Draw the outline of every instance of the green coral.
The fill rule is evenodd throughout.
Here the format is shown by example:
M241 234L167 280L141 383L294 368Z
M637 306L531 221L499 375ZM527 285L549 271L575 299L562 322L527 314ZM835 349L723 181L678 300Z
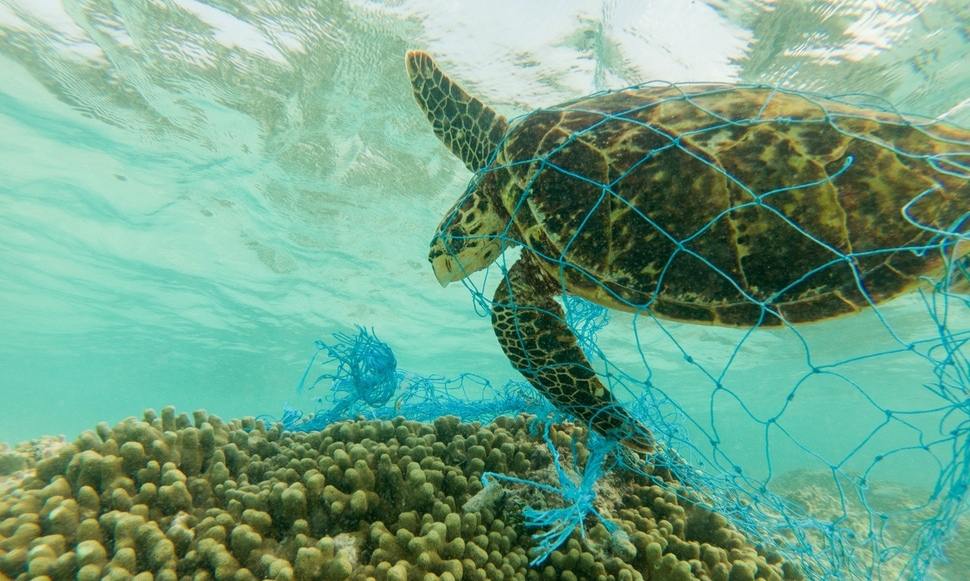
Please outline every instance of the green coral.
M0 579L98 579L289 580L400 579L491 580L514 579L718 580L799 578L795 568L773 557L770 562L721 518L685 503L669 490L630 474L610 475L601 483L601 512L622 528L611 535L602 525L591 526L588 541L571 538L536 569L528 565L533 533L522 526L521 507L551 505L558 500L528 487L481 485L482 471L497 470L525 479L553 482L552 460L543 442L529 435L524 419L504 418L487 427L442 417L430 425L402 420L342 422L317 433L287 433L250 419L226 423L199 410L188 416L168 407L159 414L148 410L141 421L130 417L113 428L101 423L51 457L41 460L19 489L0 494ZM564 455L574 448L580 461L588 456L580 428L552 432Z

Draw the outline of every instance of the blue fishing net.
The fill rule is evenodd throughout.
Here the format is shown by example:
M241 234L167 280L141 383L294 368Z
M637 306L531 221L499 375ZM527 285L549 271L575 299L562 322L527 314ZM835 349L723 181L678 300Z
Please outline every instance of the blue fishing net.
M359 326L355 335L340 332L334 333L331 343L319 340L297 387L297 395L315 394L309 410L287 405L281 418L260 417L272 421L280 421L285 429L292 431L316 431L335 422L363 417L369 419L391 419L400 415L415 421L430 421L445 415L455 415L466 421L488 422L500 416L527 413L544 416L552 410L551 406L524 381L509 381L497 387L484 377L469 372L451 378L438 375L425 375L398 369L396 359L390 346L378 338L374 332Z
M511 159L497 155L475 175L465 195L471 197L490 176L528 165L532 172L517 205L523 208L548 178L579 182L594 193L563 248L554 253L517 236L511 226L500 235L504 247L520 246L567 272L591 279L631 312L611 319L603 308L571 295L568 283L561 291L565 324L572 330L599 378L633 415L650 428L658 446L648 462L663 466L705 506L725 516L755 542L774 547L813 579L947 578L960 547L953 538L966 523L970 474L970 295L966 248L970 215L970 143L956 130L902 116L886 105L855 96L827 97L758 86L746 88L764 92L764 104L745 115L733 115L718 104L725 88L659 84L656 100L609 112L589 105L586 125L570 128L559 143L535 157ZM290 410L284 420L288 429L316 429L338 418L403 416L421 420L448 414L479 421L524 411L555 422L564 418L524 381L494 387L484 377L468 374L451 379L396 370L391 350L362 328L356 338L339 334L334 344L317 343L338 371L319 375L311 388L329 387L311 416ZM669 245L670 254L647 301L635 304L572 261L568 249L579 243L605 203L633 213ZM846 220L869 213L887 221L880 227L913 229L909 244L853 246L834 242L800 214L824 191L841 195L873 175L872 159L888 150L900 164L881 169L926 178L923 182L899 181L907 200L891 209L851 208ZM765 212L786 225L786 238L772 244L802 244L816 260L785 265L786 282L769 295L752 293L721 258L699 252L700 238L749 211ZM690 231L678 231L646 208L631 206L624 197L624 181L670 155L729 184L738 199ZM854 149L842 152L818 177L794 169L778 172L766 162L763 175L736 174L694 145L717 142L717 135L762 127L800 135L808 148L812 129L823 125L850 139ZM737 295L758 314L752 323L728 328L698 326L661 317L663 291L687 272L679 261L690 261L692 274L730 281ZM605 461L612 442L600 438L580 480L568 478L554 453L560 487L528 482L564 497L563 509L526 513L526 523L540 529L538 563L591 517L603 520L592 506L593 483L614 466ZM570 150L611 128L652 132L659 144L606 179L569 164ZM806 324L810 317L778 302L786 292L842 269L854 278L846 301L865 308L850 318ZM935 260L940 268L923 275L923 285L897 301L882 303L874 267L891 254L904 262ZM686 104L698 116L691 131L672 132L648 122L650 109L669 103ZM814 115L796 117L773 105L779 95L800 97L815 107ZM952 205L940 220L926 220L920 205L937 196L950 197ZM484 316L493 306L480 277L464 280ZM515 257L506 252L489 271L506 275ZM859 115L854 105L864 105L873 115ZM487 474L490 481L509 481L505 475ZM887 130L873 128L874 115ZM601 349L607 333L612 350ZM583 109L586 101L563 106Z

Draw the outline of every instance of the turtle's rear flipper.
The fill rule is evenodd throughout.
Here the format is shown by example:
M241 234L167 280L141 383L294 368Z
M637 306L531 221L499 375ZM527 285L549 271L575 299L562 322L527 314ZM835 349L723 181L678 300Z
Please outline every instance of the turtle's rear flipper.
M651 433L624 410L596 376L572 332L565 323L562 309L553 298L559 289L558 285L542 271L532 253L524 252L520 260L515 263L496 291L492 311L492 323L501 347L512 363L532 385L553 402L556 407L574 416L602 435L618 440L628 447L645 453L654 449Z

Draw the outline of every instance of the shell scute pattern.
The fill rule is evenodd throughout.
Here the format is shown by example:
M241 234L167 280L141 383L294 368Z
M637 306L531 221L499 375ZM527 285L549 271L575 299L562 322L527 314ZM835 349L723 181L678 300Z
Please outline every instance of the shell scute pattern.
M764 318L762 304L775 306L792 322L815 320L848 313L905 291L928 269L925 258L915 261L892 249L926 243L932 236L908 223L899 209L936 185L944 186L939 194L927 196L911 207L913 218L934 228L947 227L967 201L967 181L933 172L925 157L959 150L967 144L931 138L937 134L958 140L967 136L956 129L915 126L890 113L872 112L765 88L700 85L623 91L579 100L528 116L515 125L498 158L509 170L514 186L503 189L506 208L516 207L524 194L530 216L514 215L546 253L545 266L563 280L571 292L630 311L648 306L658 314L671 318L739 325L756 323ZM768 317L763 324L780 324L778 317Z

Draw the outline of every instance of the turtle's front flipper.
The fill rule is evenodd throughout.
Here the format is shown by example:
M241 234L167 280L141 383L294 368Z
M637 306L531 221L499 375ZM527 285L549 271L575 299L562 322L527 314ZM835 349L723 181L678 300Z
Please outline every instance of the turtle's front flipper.
M433 126L434 132L453 153L464 161L469 170L476 172L486 166L490 158L508 129L508 124L505 118L494 111L479 100L471 96L441 71L428 54L421 51L409 51L405 59L407 72L410 78L415 98Z
M597 378L574 335L565 322L562 309L553 298L559 289L555 281L541 270L534 255L525 251L496 290L492 311L492 323L501 347L512 363L534 387L547 397L560 409L569 413L601 434L621 441L624 445L639 451L652 451L653 442L650 432L626 412Z

